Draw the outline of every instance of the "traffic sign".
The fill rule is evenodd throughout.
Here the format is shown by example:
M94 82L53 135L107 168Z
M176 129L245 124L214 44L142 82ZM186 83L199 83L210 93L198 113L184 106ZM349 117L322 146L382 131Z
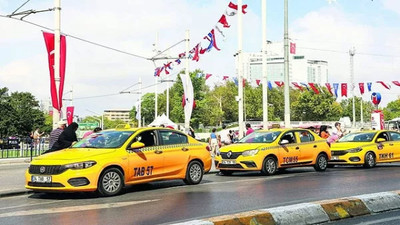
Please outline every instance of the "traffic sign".
M99 127L99 123L97 122L84 122L82 123L78 123L79 127L79 130L92 130L97 127Z

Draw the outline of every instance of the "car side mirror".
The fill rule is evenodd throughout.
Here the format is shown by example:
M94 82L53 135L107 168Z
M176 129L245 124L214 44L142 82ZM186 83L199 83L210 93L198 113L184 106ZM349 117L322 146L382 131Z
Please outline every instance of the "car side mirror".
M289 141L285 139L283 139L282 141L281 139L280 145L290 144L289 143Z
M145 144L141 142L135 142L130 145L130 149L139 149L145 147Z
M387 140L383 138L378 138L376 142L379 142L377 143L381 142L385 142Z

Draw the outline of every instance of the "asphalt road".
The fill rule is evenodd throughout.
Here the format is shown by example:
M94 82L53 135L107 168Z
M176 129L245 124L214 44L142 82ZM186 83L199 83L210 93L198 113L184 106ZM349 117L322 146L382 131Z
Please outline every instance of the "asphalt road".
M187 186L181 181L165 181L133 186L127 189L125 193L119 196L107 198L99 198L91 194L35 194L1 198L0 205L0 224L104 224L159 224L183 221L258 209L287 205L305 202L386 191L400 190L400 164L389 164L370 169L344 167L329 169L325 172L316 172L311 168L289 169L275 176L262 176L258 173L239 173L229 177L212 174L205 175L201 184L193 186Z
M17 164L0 164L0 180L1 178L0 187L0 192L24 188L25 183L25 179L24 174L29 165L28 163L21 163Z

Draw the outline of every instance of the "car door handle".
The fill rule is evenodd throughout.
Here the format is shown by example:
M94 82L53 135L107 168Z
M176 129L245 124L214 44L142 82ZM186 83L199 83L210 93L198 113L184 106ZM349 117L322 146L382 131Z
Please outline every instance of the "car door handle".
M164 152L160 150L156 150L155 152L156 154L160 154Z
M294 148L297 150L298 150L301 148L299 147Z
M185 147L184 147L180 150L184 151L188 151L189 149Z
M312 146L315 148L317 148L317 145Z

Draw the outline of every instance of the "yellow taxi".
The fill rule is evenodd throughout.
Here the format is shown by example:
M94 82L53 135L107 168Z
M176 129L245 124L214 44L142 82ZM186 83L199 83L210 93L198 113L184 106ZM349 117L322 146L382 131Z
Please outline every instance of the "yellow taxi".
M199 142L193 138L179 131L166 128L137 128L106 130L99 133L95 133L75 144L70 148L42 155L34 159L26 172L26 188L41 192L51 192L55 191L66 192L78 192L95 191L104 196L111 196L120 193L124 186L160 180L173 179L182 179L188 184L197 184L201 182L204 173L211 169L212 160L206 144Z
M395 162L400 160L400 132L385 130L377 131L373 130L371 131L367 131L350 133L344 136L335 143L331 144L332 157L329 165L343 164L362 165L367 168L372 168L378 163Z
M273 129L271 130L259 130L252 133L242 139L237 143L231 145L225 146L220 149L220 154L215 159L216 168L224 175L230 175L235 171L261 171L262 174L269 175L275 174L279 168L284 168L306 166L314 166L315 170L320 171L325 171L329 160L331 156L330 150L327 142L316 134L306 129Z

